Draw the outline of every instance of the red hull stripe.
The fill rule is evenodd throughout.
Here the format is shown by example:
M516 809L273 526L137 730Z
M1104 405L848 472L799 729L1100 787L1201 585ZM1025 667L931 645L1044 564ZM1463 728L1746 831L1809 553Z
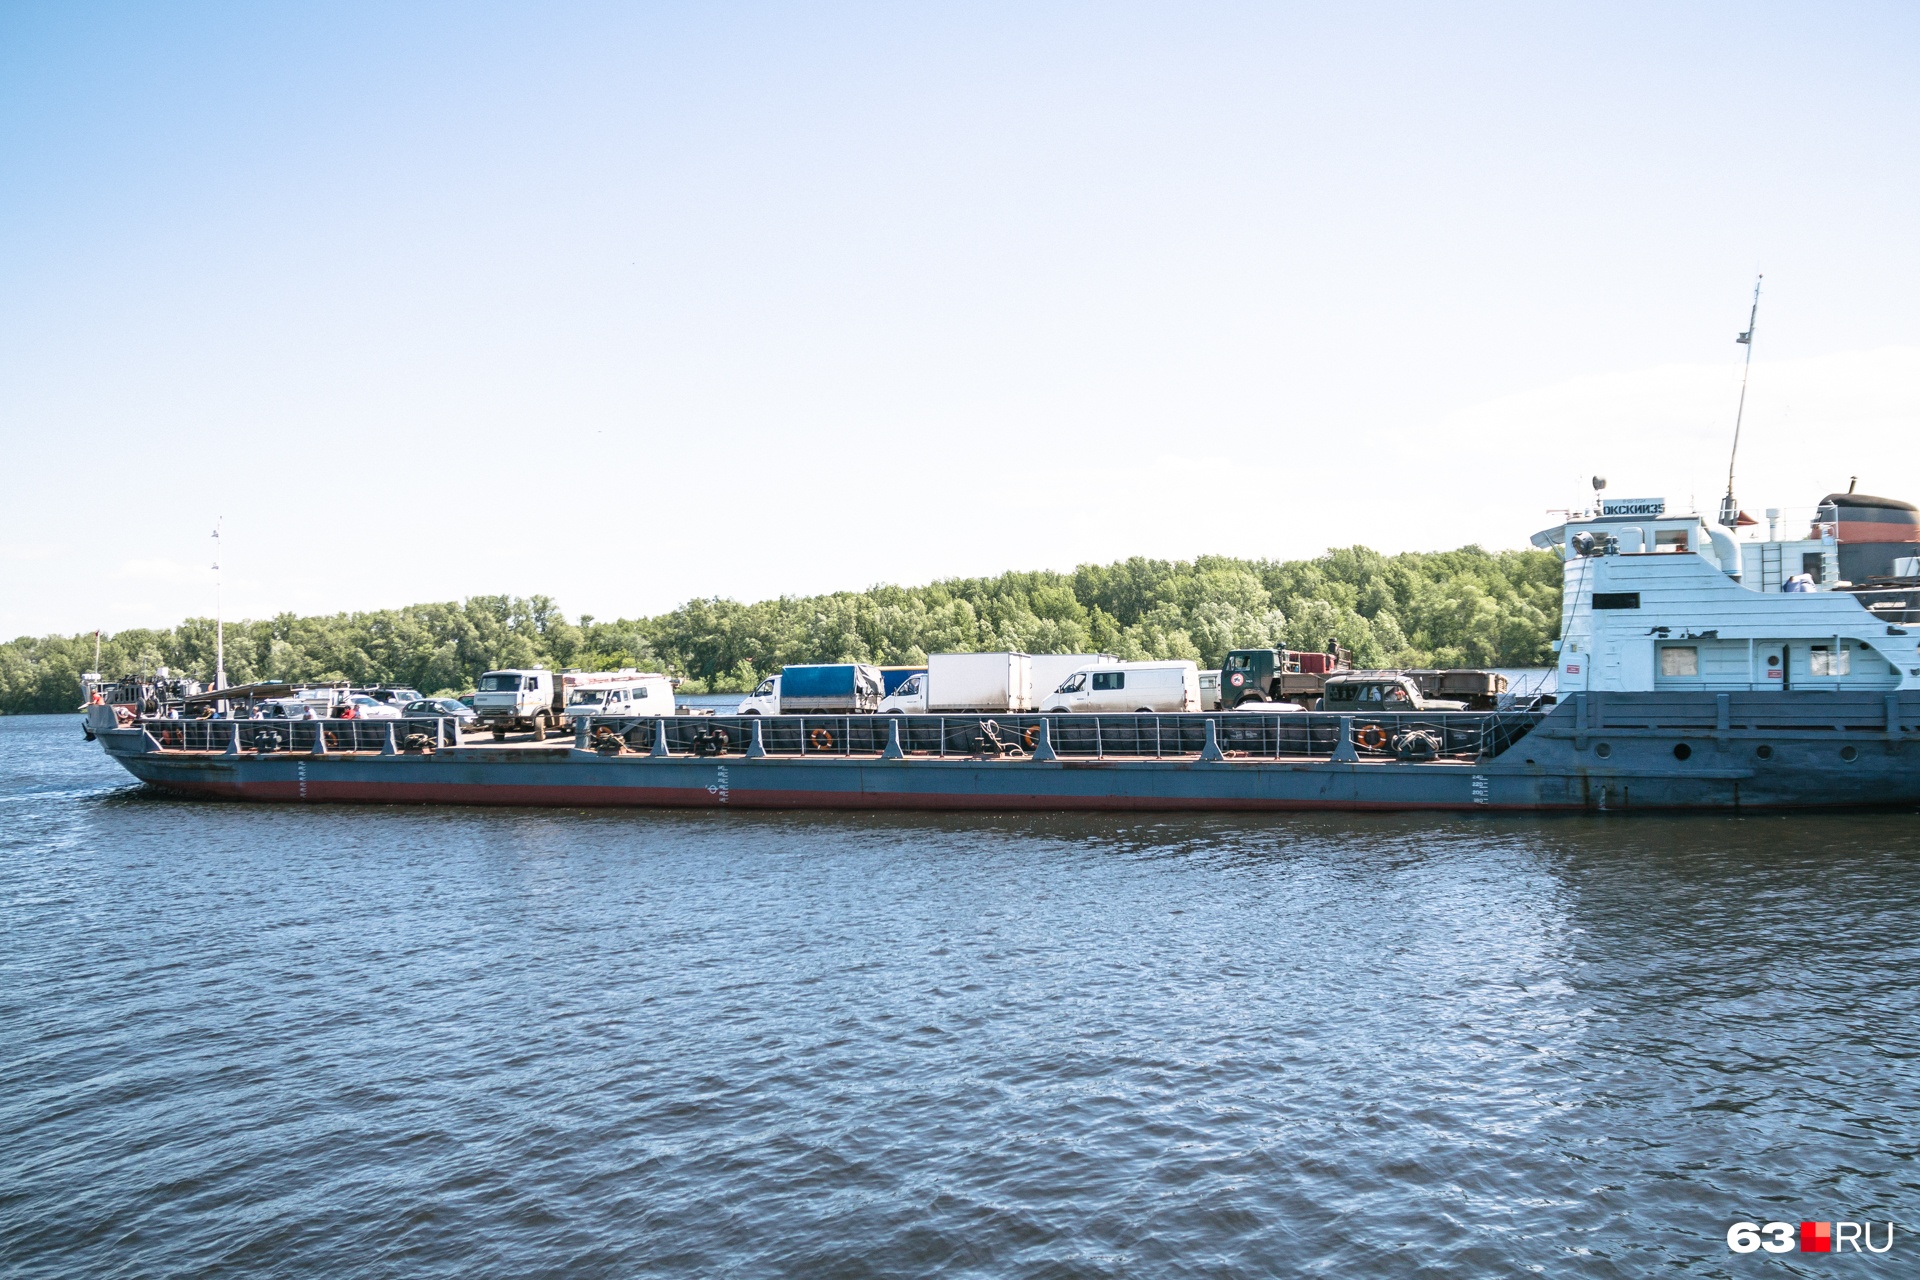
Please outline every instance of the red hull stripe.
M1580 804L1508 806L1470 803L1337 799L1206 797L1136 797L1109 795L1048 795L752 790L733 789L725 802L704 788L662 788L372 783L308 780L303 797L299 782L167 782L154 784L179 793L258 801L488 805L492 806L744 809L1130 811L1176 811L1195 810L1276 812L1330 810L1405 811L1520 809L1529 811L1582 809Z

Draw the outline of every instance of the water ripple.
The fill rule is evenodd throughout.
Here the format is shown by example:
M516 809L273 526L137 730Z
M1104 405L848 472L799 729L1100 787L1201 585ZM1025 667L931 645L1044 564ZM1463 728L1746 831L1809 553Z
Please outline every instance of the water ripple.
M1920 838L1910 817L1477 819L649 814L243 806L173 801L135 790L62 718L0 720L0 1152L0 1266L17 1275L1087 1276L1729 1274L1725 1226L1741 1216L1914 1220L1920 1101Z

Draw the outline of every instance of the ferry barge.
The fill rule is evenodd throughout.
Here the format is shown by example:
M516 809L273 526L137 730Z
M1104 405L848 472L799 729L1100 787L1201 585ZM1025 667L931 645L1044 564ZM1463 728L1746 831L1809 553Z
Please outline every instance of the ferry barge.
M469 743L452 719L339 721L153 717L105 703L87 708L87 728L134 777L177 794L261 801L858 810L1513 810L1771 809L1920 804L1920 560L1920 513L1907 504L1849 494L1829 496L1803 538L1741 541L1692 514L1669 516L1659 499L1608 502L1533 539L1562 553L1564 589L1557 700L1482 711L1352 713L1228 711L1177 715L626 717L576 721L572 742ZM1839 579L1843 563L1863 584Z

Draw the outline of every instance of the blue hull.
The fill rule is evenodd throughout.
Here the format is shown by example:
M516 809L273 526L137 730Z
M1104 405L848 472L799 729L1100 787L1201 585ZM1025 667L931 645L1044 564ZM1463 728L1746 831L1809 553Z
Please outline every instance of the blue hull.
M937 810L1469 810L1540 811L1858 807L1920 804L1920 694L1578 694L1545 716L1505 718L1469 713L1443 717L1450 748L1479 735L1482 750L1417 762L1351 750L1373 722L1338 726L1333 717L1109 717L1136 724L1083 749L1093 717L1052 717L1050 739L1072 753L1055 760L916 754L889 760L871 750L889 723L885 719L764 721L764 740L840 733L840 754L601 755L572 746L465 746L412 755L371 750L267 753L170 749L141 727L100 733L105 748L140 780L182 794L262 801L776 809ZM1229 751L1221 760L1193 751L1209 718ZM669 747L717 722L689 718L669 722ZM1271 743L1271 754L1232 751L1234 742ZM1038 718L999 718L1015 732ZM732 744L752 739L735 720ZM866 735L858 755L844 738ZM909 725L909 744L926 737ZM225 722L199 722L227 734Z

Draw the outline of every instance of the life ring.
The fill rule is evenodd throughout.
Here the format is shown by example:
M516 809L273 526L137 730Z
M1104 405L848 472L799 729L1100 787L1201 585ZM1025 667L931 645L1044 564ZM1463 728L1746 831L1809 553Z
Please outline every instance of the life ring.
M1380 725L1366 725L1354 733L1354 741L1358 746L1371 751L1383 750L1387 742L1387 734Z
M134 723L136 719L132 707L116 705L114 709L116 724L120 727L126 727Z
M330 730L323 731L325 745L328 750L340 750L339 740L336 734Z
M834 744L834 738L830 731L823 727L817 727L809 732L808 742L815 751L832 751Z
M1024 732L1021 738L1027 751L1033 751L1039 739L1041 731L1041 725L1037 723L1029 726Z

